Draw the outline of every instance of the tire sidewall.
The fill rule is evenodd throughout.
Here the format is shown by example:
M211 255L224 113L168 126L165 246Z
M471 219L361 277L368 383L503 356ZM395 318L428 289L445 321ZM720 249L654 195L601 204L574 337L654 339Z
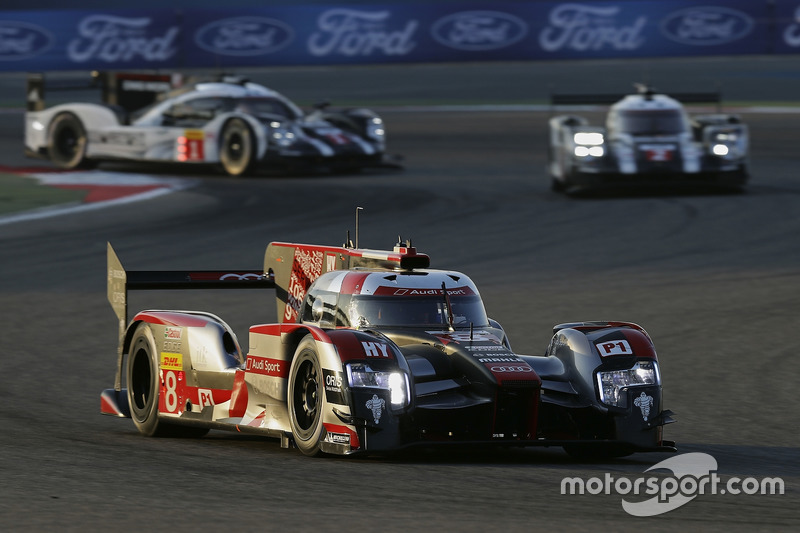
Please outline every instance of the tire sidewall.
M242 118L232 118L225 123L221 129L219 153L219 157L222 167L227 174L234 176L240 176L249 173L254 165L256 148L255 143L255 137L249 125ZM241 161L234 161L229 158L228 138L234 134L238 134L241 138L243 157Z
M79 118L71 113L61 113L54 118L50 126L48 136L48 149L51 161L61 168L72 169L80 167L85 160L85 156L87 140L85 128ZM72 130L77 144L75 153L70 157L63 154L58 148L57 138L67 130Z
M322 370L314 338L308 335L299 344L290 368L288 390L288 408L291 428L293 437L298 448L303 454L312 456L320 453L320 445L324 436L323 418L326 401ZM306 362L314 365L316 371L317 381L316 416L312 425L308 430L303 430L298 423L296 411L297 406L294 399L298 378L298 373Z
M128 353L126 371L126 375L129 405L132 419L139 432L147 436L154 436L159 428L158 411L160 384L159 371L159 364L153 335L149 327L141 323L137 328L132 339ZM145 367L149 368L149 379L144 379L141 372ZM143 392L147 394L146 400L137 400L135 396Z

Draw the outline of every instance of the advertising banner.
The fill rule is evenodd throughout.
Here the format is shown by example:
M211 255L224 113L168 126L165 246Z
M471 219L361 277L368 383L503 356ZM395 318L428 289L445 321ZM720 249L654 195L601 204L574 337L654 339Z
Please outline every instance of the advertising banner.
M324 4L228 9L128 9L36 11L0 11L0 71L37 71L111 69L154 69L259 67L291 65L329 65L477 61L503 61L664 57L796 53L800 51L800 0L710 0L706 1L658 0L643 1L623 0L615 1L538 2L414 3L338 5Z

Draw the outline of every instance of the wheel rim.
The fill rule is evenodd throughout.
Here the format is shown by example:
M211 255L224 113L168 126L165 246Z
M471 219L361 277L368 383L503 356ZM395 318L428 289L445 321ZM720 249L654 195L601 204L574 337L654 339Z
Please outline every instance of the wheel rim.
M301 437L304 437L313 431L319 416L319 400L318 373L313 361L307 360L302 362L295 377L293 405L298 428L301 432Z

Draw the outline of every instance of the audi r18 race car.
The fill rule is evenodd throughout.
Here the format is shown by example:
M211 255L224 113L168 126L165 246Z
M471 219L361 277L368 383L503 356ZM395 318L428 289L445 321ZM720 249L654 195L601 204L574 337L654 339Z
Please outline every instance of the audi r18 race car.
M682 103L721 103L718 93L695 93L670 96L655 93L650 87L638 85L638 92L627 96L611 95L552 95L552 105L608 104L613 102L608 111L605 126L590 125L586 118L571 114L554 116L549 121L549 151L548 168L554 190L570 192L589 188L645 186L711 186L739 190L748 180L748 127L735 115L719 113L689 116Z
M661 376L654 343L642 327L629 322L576 322L557 325L545 353L536 356L515 354L501 325L487 316L477 286L461 272L429 269L429 257L405 242L390 251L273 242L266 247L264 269L228 271L126 271L108 244L108 296L120 325L115 387L101 393L101 413L130 418L143 435L202 435L213 428L280 438L283 447L295 446L304 454L365 454L398 450L414 446L483 445L495 447L560 446L575 455L621 456L635 452L676 451L674 443L663 439L662 426L673 421L663 406ZM220 318L204 311L144 310L127 319L128 289L263 288L275 289L279 323L250 326L248 347L243 349L235 332Z
M122 73L104 73L94 85L102 85L103 103L66 103L44 109L44 90L86 88L86 84L45 86L43 76L31 76L28 86L28 109L25 119L25 148L27 156L45 158L65 169L88 167L100 161L117 160L219 165L229 175L244 175L272 165L352 171L365 167L384 165L385 135L383 120L374 112L360 107L333 111L323 103L307 114L280 93L242 78L223 76L219 80L183 83L181 76Z

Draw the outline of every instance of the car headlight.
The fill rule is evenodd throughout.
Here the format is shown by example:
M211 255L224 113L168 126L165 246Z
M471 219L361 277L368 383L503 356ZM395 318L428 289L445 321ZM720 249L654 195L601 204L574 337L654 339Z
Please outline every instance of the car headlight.
M372 138L379 141L383 140L385 133L383 121L380 117L373 117L368 120L367 127L367 135Z
M286 125L277 121L270 122L271 140L280 146L285 147L289 146L296 141L296 136L292 129Z
M574 155L578 157L585 157L589 156L594 157L601 157L605 154L604 145L604 137L602 133L598 132L576 132L573 136L573 140L575 144Z
M646 361L639 361L631 369L621 370L602 371L597 373L597 382L601 402L616 407L626 407L626 404L621 396L621 392L626 388L641 385L656 385L660 384L660 376L657 363L651 360Z
M400 407L408 405L409 393L408 379L405 373L396 370L388 371L381 371L373 370L368 364L360 363L354 363L346 365L349 386L353 388L376 388L390 391L390 401L393 406Z

